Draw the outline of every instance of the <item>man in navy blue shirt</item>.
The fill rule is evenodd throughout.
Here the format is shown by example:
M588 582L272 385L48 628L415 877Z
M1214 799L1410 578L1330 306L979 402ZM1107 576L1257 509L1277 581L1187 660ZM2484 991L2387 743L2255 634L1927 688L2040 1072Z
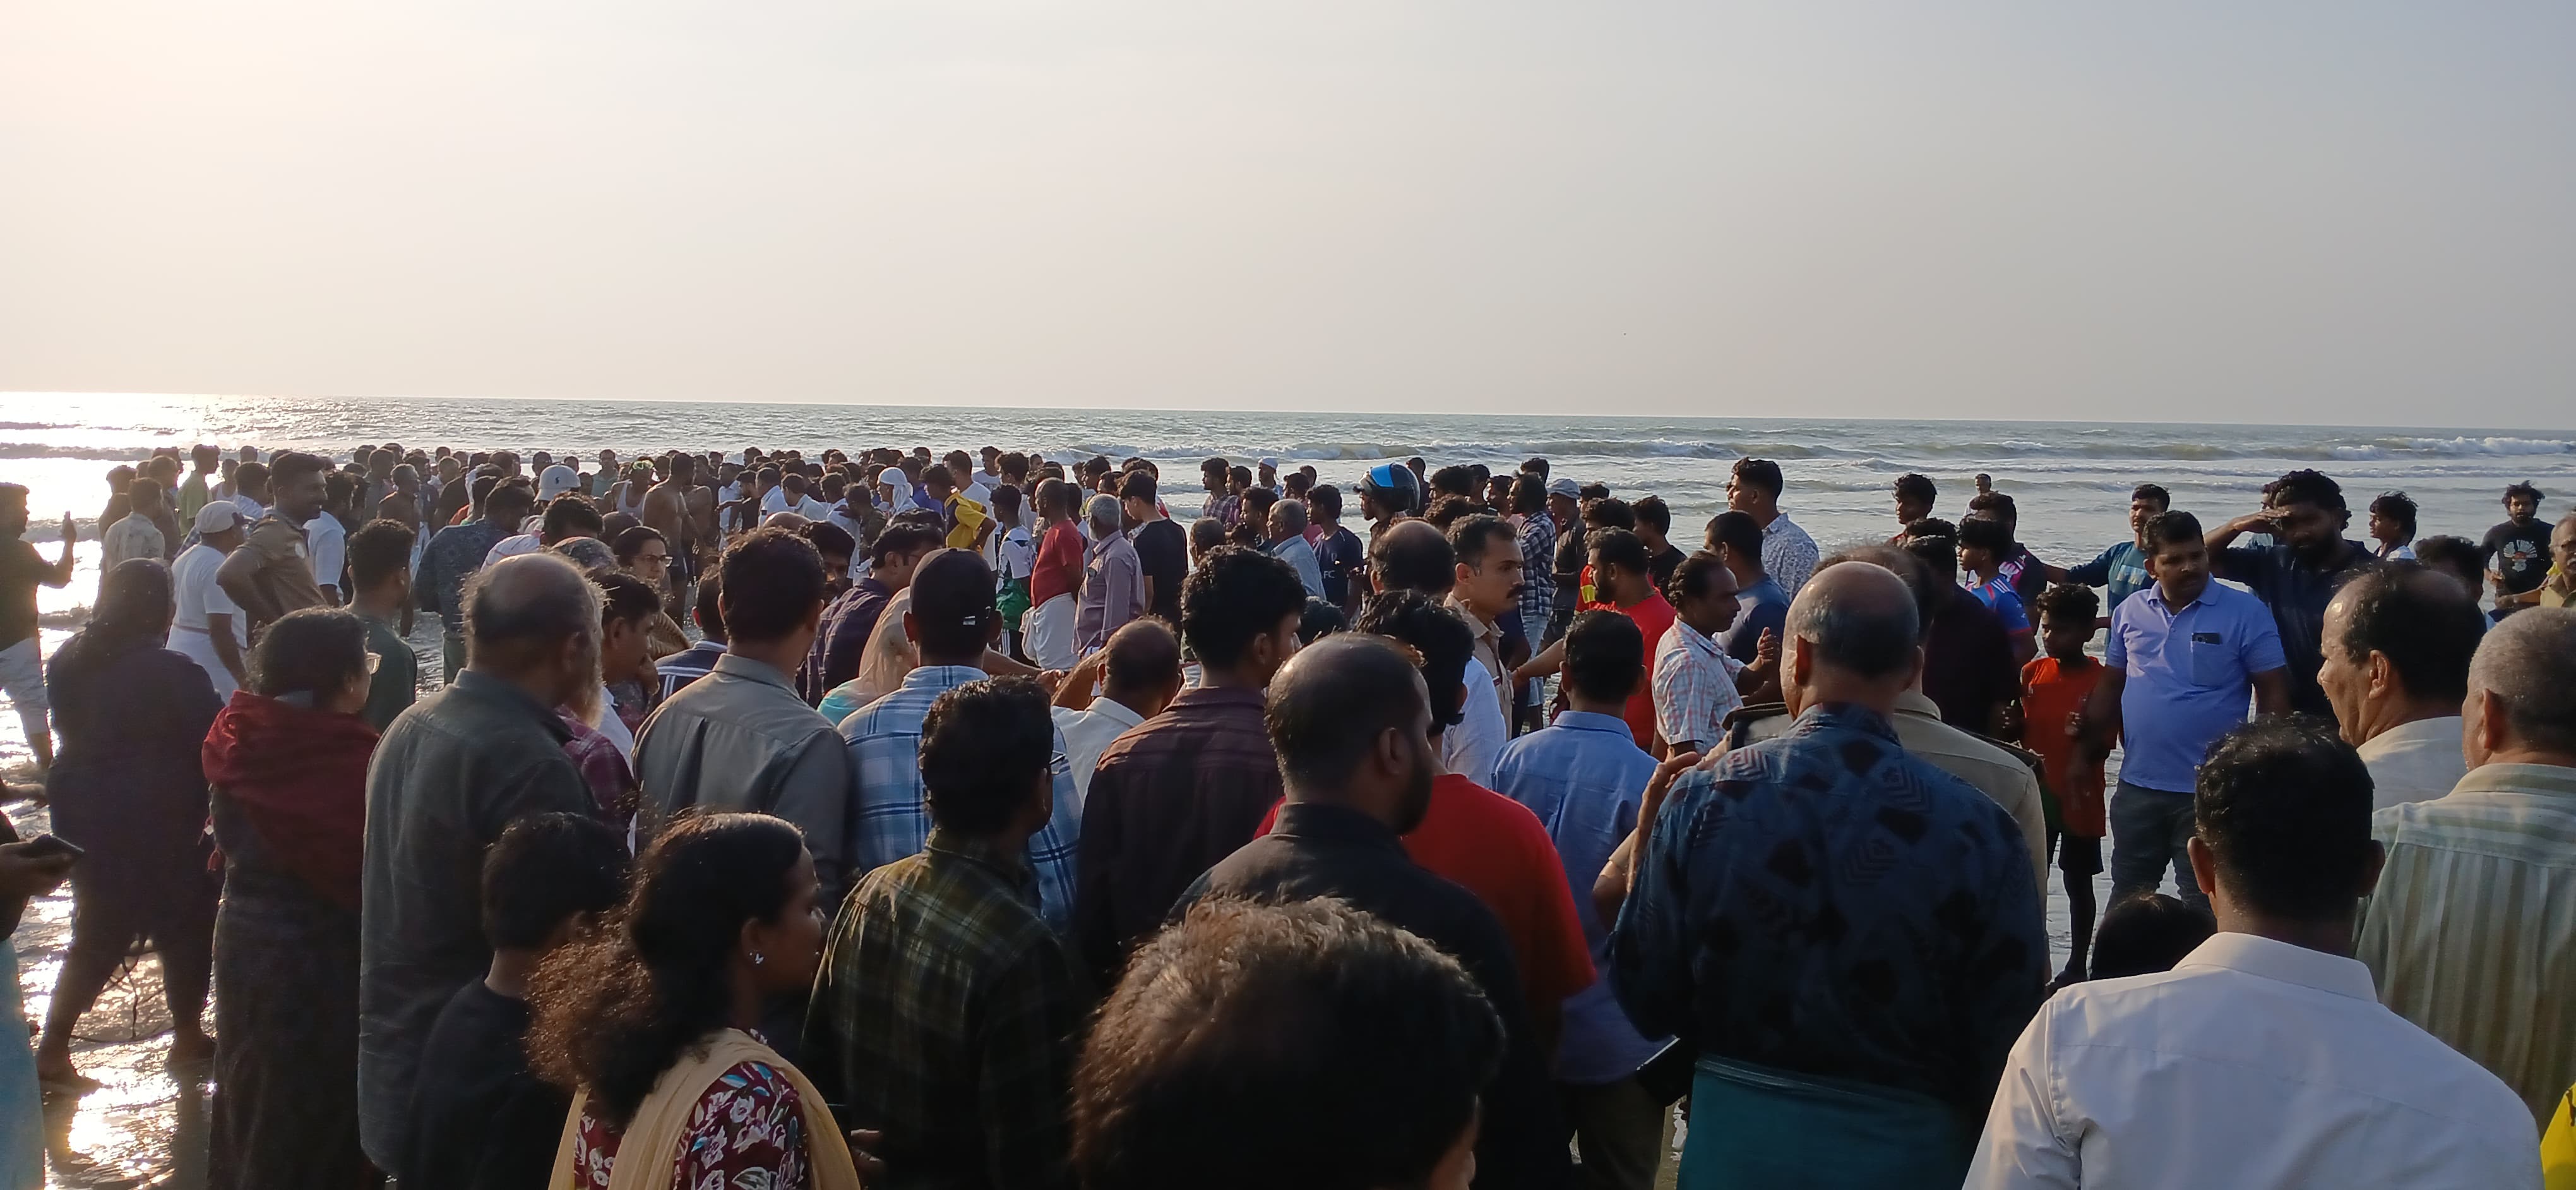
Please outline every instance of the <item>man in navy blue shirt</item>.
M1794 599L1784 633L1783 686L1796 722L1785 736L1736 749L1679 777L1666 797L1650 786L1633 841L1629 891L1610 939L1608 975L1620 1003L1641 1032L1686 1035L1698 1050L1693 1116L1723 1123L1690 1131L1680 1181L1687 1184L1925 1186L1956 1183L2012 1043L2042 999L2050 961L2038 889L2020 829L2003 809L1968 783L1903 750L1891 718L1922 664L1915 596L1901 579L1875 564L1851 562L1816 573Z
M1785 590L1765 572L1761 559L1762 528L1749 514L1730 510L1713 517L1706 530L1705 549L1719 556L1736 580L1740 614L1731 626L1717 636L1718 644L1736 661L1749 664L1755 660L1761 637L1767 632L1778 635L1790 604Z
M2304 469L2290 472L2265 487L2263 510L2228 522L2206 538L2212 574L2248 586L2271 610L2289 672L2289 710L2334 719L2334 712L2319 683L2325 609L2340 586L2354 573L2378 565L2371 548L2343 537L2351 516L2338 483L2317 471ZM2270 546L2229 548L2235 537L2245 533L2268 533L2274 540Z
M2170 512L2149 523L2150 567L2156 582L2114 609L2101 678L2082 717L2092 747L2105 755L2116 741L2125 747L2124 760L2107 812L2113 843L2111 904L2131 893L2156 889L2170 863L2183 900L2205 906L2185 849L2194 829L2192 800L2199 765L2211 742L2245 718L2249 689L2259 710L2267 715L2288 710L2291 678L2274 618L2254 596L2210 581L2210 555L2197 520L2187 512Z

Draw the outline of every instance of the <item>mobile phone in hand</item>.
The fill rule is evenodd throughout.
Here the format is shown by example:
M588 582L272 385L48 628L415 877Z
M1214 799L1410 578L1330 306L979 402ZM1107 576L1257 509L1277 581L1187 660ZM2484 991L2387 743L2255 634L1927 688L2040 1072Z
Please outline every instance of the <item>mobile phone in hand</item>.
M84 849L50 833L44 833L26 841L23 854L33 858L47 858L62 856L77 861L85 854Z

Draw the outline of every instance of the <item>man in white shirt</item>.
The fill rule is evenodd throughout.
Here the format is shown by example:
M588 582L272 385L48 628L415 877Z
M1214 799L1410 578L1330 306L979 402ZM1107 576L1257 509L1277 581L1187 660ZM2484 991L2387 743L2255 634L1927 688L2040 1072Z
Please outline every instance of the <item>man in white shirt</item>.
M598 538L604 528L604 520L596 508L585 499L575 496L546 504L536 530L501 539L487 553L483 565L491 566L506 558L539 552L570 538L581 537Z
M2539 1188L2538 1133L2520 1098L2493 1075L2379 1004L2368 969L2351 957L2357 902L2376 882L2384 855L2371 838L2369 776L2358 755L2322 724L2267 717L2223 734L2198 774L2190 864L2220 930L2170 972L2077 984L2047 1002L2013 1048L1964 1185L1970 1190L2080 1186L2088 1190L2192 1190L2220 1186L2289 1190Z
M1100 758L1109 745L1132 728L1162 712L1182 690L1181 647L1171 628L1156 619L1133 620L1113 634L1104 648L1090 655L1066 675L1057 693L1053 715L1062 737L1079 811ZM1102 687L1098 698L1091 693L1096 682Z
M2473 599L2446 576L2428 570L2377 570L2362 571L2337 592L2324 612L2319 683L2335 713L2343 739L2357 747L2373 778L2376 809L2447 796L2465 773L2460 709L2467 692L2470 664L2487 626Z
M248 618L215 579L224 557L242 544L247 526L235 504L218 499L201 508L193 523L198 540L172 563L172 581L176 607L168 646L190 659L206 672L218 696L226 699L246 681L247 632Z
M952 450L941 460L950 472L955 488L967 498L988 509L992 506L992 490L982 474L976 470L972 457L962 450Z
M229 498L242 513L244 525L254 524L267 515L271 491L269 466L255 461L244 461L234 470L233 493Z
M1741 667L1718 646L1714 636L1731 625L1739 611L1734 575L1716 555L1702 552L1685 559L1675 570L1672 591L1677 618L1656 647L1650 676L1659 732L1674 753L1723 751L1726 717L1743 705L1736 678Z
M1815 569L1820 551L1811 536L1779 510L1779 498L1786 484L1780 467L1770 460L1744 457L1735 463L1726 487L1727 507L1753 517L1763 527L1762 567L1788 597L1793 598Z

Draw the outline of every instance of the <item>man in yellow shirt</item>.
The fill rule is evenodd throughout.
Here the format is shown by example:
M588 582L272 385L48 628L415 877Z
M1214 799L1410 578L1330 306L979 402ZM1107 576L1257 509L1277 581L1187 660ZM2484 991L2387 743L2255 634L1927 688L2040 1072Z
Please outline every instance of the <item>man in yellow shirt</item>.
M949 526L945 544L951 548L979 550L992 529L992 522L984 506L956 490L955 480L949 468L943 465L933 465L923 468L923 483L928 495L945 509Z

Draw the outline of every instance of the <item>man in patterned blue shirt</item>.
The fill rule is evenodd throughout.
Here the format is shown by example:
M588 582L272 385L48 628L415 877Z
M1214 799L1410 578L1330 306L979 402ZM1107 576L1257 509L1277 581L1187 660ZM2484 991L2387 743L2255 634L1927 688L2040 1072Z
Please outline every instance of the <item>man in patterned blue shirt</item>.
M2039 896L2020 831L2008 814L1974 787L1903 751L1891 720L1921 663L1915 602L1904 582L1880 566L1856 561L1821 571L1797 595L1786 621L1782 684L1796 723L1785 736L1737 749L1681 777L1664 799L1649 790L1635 839L1629 891L1611 936L1609 977L1620 1003L1641 1032L1681 1034L1698 1050L1693 1113L1727 1125L1691 1131L1683 1157L1681 1184L1957 1186L2011 1044L2043 998L2049 956Z
M978 666L1001 630L994 576L988 564L973 550L943 549L927 555L914 571L904 626L918 649L918 664L899 689L850 715L839 727L855 771L855 836L850 876L853 884L868 872L923 851L931 828L917 756L924 720L939 694L987 676ZM1028 839L1028 861L1036 879L1042 917L1061 935L1069 931L1073 906L1075 853L1081 817L1060 731L1054 738L1054 796L1049 823Z

